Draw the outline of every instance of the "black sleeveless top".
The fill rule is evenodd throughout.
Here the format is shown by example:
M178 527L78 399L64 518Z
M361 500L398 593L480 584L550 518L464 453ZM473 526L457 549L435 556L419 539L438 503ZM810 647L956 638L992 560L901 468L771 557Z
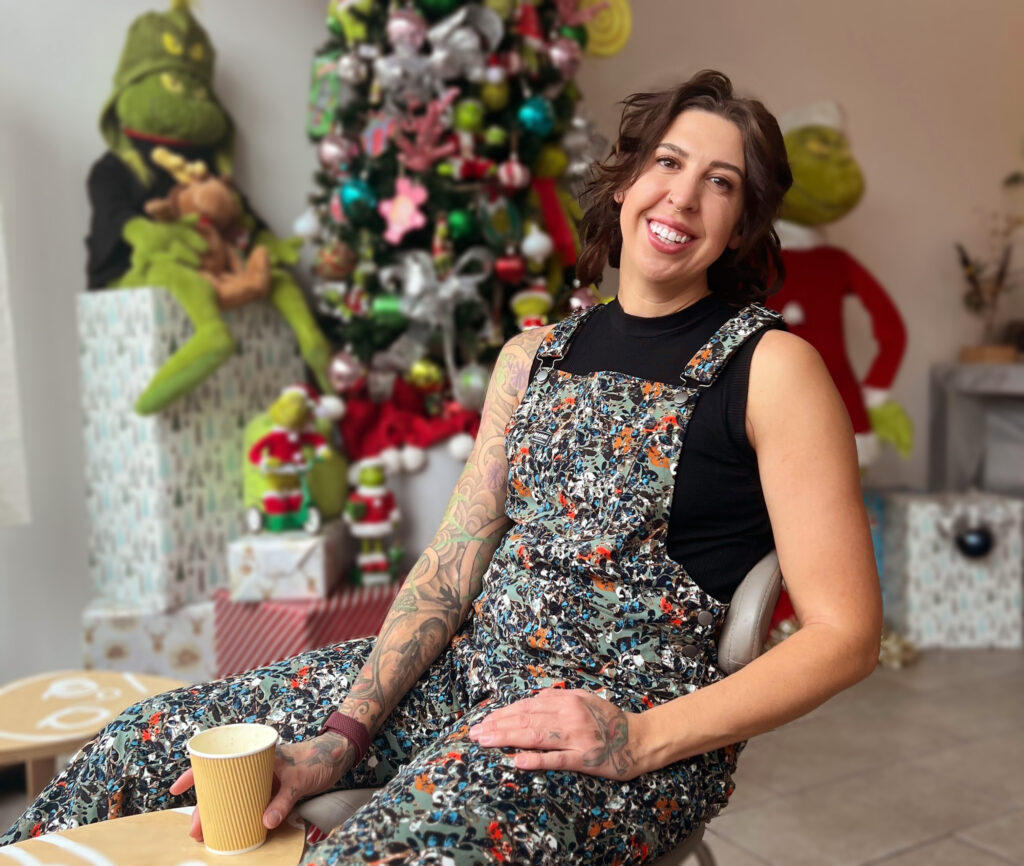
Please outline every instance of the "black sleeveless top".
M716 599L727 602L746 573L774 544L759 477L756 455L747 438L744 424L751 354L767 328L752 336L738 349L715 382L700 395L691 419L679 462L669 528L668 551L672 559L680 563L699 586ZM581 323L557 367L571 373L585 375L597 371L611 371L674 385L690 358L737 310L716 296L710 295L677 313L660 317L639 317L626 314L615 299Z

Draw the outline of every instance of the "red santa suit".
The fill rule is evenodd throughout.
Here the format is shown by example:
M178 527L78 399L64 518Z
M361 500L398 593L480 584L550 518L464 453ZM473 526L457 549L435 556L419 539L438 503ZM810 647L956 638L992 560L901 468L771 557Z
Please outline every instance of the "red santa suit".
M313 429L297 431L284 427L275 427L251 445L248 455L249 462L261 468L266 475L293 476L297 478L298 474L309 470L310 466L303 449L307 446L315 448L318 454L324 454L329 450L325 437ZM276 514L298 511L302 503L302 491L291 484L286 484L285 488L267 490L262 497L265 513ZM263 465L267 458L276 459L280 464L267 467Z
M782 254L786 270L783 288L767 299L767 305L781 313L790 331L811 343L822 357L847 408L857 440L858 454L862 467L868 465L877 454L878 448L866 410L886 402L905 350L906 332L902 317L884 289L863 266L843 250L823 244L821 234L816 230L781 222L777 226L783 246ZM843 324L843 299L856 295L869 314L877 351L864 381L859 383L850 363L845 344Z
M365 506L365 513L357 520L350 520L351 533L358 538L382 538L392 533L394 522L399 518L394 494L385 487L360 487L348 495L348 503Z

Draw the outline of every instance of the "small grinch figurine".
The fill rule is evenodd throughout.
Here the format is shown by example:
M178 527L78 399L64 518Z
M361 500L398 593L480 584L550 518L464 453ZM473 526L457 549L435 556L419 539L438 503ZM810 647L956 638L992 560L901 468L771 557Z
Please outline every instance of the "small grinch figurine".
M384 548L384 539L392 536L400 518L394 495L387 487L384 465L380 459L368 459L359 466L356 489L349 494L345 517L354 537L360 539L360 552L357 556L353 579L355 583L365 586L387 584L395 577L401 554L401 549L393 544L386 554Z
M261 507L250 508L246 515L246 523L250 531L257 532L264 528L277 532L301 528L312 535L318 533L322 525L321 513L313 503L305 476L313 466L306 449L313 449L313 460L325 459L332 454L326 439L315 427L317 417L339 418L343 410L340 399L330 396L320 397L313 389L303 385L294 385L285 389L267 411L275 426L253 444L248 453L248 459L266 477L268 488L262 495Z

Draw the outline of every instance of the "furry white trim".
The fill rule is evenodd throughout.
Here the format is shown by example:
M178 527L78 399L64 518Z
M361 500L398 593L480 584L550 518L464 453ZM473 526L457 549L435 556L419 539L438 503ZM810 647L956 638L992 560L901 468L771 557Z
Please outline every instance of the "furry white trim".
M797 250L812 249L825 244L825 238L823 233L819 228L801 225L797 223L780 219L775 222L774 227L779 237L782 248L786 250Z
M880 453L880 444L876 435L872 432L867 433L859 433L855 434L855 439L859 465L862 469L867 467L876 461Z
M451 455L457 460L463 463L467 461L469 457L475 442L474 437L467 433L460 433L454 435L449 439L448 448Z
M781 130L784 134L792 130L810 126L821 126L843 131L845 127L843 111L839 104L831 100L823 100L792 110L782 115L778 119Z
M401 465L405 472L410 473L416 473L423 470L427 463L427 456L425 450L415 445L405 445L401 450L400 457Z
M862 386L862 393L866 407L870 409L876 408L889 401L891 392L890 389L867 386Z

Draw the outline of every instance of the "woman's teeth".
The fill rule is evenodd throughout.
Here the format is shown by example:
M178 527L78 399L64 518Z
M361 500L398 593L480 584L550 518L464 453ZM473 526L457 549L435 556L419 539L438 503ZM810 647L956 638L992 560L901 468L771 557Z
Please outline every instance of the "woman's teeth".
M682 244L687 242L690 238L688 235L680 234L666 226L651 220L649 224L651 231L657 235L661 239L671 243Z

